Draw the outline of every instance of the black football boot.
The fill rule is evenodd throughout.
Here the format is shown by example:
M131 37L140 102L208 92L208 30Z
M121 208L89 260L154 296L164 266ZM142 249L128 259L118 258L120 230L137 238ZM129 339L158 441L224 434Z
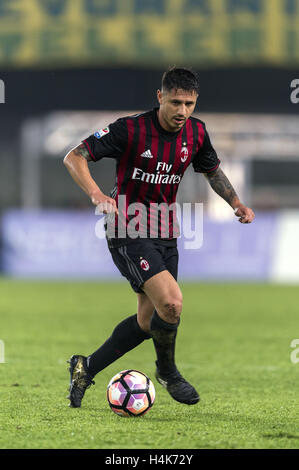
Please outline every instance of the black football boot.
M70 393L68 399L69 397L70 402L69 406L74 408L81 407L81 402L83 398L85 392L87 388L94 384L93 378L90 374L87 367L87 359L85 356L77 355L73 355L68 362L70 365L69 369L70 373L70 385L69 389Z
M195 404L199 402L200 398L197 392L194 387L187 382L177 370L169 374L162 376L159 371L158 367L158 363L156 362L157 367L155 375L158 382L167 390L174 400L184 404L191 405Z

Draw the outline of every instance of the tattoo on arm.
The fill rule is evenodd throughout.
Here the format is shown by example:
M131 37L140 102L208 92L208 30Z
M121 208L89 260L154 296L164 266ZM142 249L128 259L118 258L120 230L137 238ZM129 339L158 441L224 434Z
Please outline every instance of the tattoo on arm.
M73 149L73 151L75 155L84 157L87 161L91 161L92 159L86 147L82 142L80 145Z
M206 175L207 178L213 190L220 196L231 206L233 202L238 197L233 187L228 179L221 169L217 169L215 172Z

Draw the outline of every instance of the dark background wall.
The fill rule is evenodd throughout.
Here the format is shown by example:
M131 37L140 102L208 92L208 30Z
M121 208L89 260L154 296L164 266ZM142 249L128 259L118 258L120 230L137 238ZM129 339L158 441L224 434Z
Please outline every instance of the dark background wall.
M96 68L98 69L34 70L0 70L0 78L4 80L6 85L6 105L0 108L1 115L13 112L23 114L41 113L54 109L97 109L108 110L149 108L155 101L154 91L160 86L161 76L164 70L117 68ZM199 102L200 109L205 112L247 112L254 113L258 112L275 113L297 113L298 109L290 103L290 83L295 78L299 78L299 69L263 68L245 68L211 69L197 70L200 78L201 88L201 94Z

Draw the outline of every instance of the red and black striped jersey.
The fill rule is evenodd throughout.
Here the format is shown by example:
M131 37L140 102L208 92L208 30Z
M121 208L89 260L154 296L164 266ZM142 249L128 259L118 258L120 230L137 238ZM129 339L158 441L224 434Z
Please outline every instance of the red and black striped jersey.
M168 132L161 127L157 116L158 107L150 111L137 115L121 118L87 138L83 141L93 161L100 161L103 157L116 159L116 182L110 196L116 200L118 208L123 204L122 209L115 222L118 228L122 216L126 228L130 220L138 214L138 204L147 208L146 220L141 217L138 223L140 235L161 239L173 239L180 235L175 231L174 213L170 212L168 217L164 217L163 210L175 203L179 185L187 168L192 164L195 172L208 173L218 168L220 161L212 145L204 122L191 116L179 132ZM116 245L129 241L116 230L115 236L111 236ZM152 227L157 227L156 237L153 233ZM133 203L133 211L129 209ZM159 205L161 210L156 210Z

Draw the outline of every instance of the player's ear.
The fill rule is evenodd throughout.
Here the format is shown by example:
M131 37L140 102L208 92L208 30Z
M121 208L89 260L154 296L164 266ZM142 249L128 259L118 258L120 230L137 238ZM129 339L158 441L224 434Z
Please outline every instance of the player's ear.
M162 104L162 94L161 90L158 89L157 92L157 97L159 104Z

